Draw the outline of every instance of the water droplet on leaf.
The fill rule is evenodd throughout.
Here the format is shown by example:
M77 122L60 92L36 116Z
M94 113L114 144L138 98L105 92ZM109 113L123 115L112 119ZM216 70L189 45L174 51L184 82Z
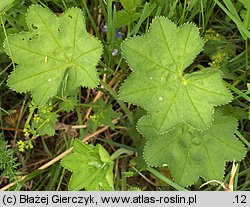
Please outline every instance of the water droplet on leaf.
M188 82L186 81L188 80L183 79L182 82L183 85L186 86Z
M48 62L48 55L47 57L46 55L44 60L47 65Z
M163 99L163 97L159 97L159 101L162 101Z

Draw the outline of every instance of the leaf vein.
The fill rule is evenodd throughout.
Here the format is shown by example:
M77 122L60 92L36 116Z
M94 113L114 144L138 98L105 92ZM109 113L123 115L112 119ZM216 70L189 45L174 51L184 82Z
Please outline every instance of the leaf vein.
M177 74L169 69L165 68L165 67L160 65L151 59L144 55L140 53L138 52L140 51L137 51L130 47L126 45L126 47L127 47L133 51L134 52L146 59L148 61L149 61L162 69L167 71L171 73L176 75Z
M183 67L183 63L186 57L186 50L189 38L190 38L191 30L192 32L192 27L190 27L189 33L184 45L184 51L182 56L183 58L182 59L181 70Z
M205 127L206 125L206 124L204 120L200 114L198 110L191 97L187 88L188 87L184 87L187 93L189 99L195 110L200 118L204 125Z
M54 70L59 70L64 69L68 66L66 65L63 66L54 68L52 68L48 70L44 71L34 74L33 74L29 76L19 80L20 81L16 81L15 83L12 84L14 85L26 80L32 78L36 76L38 76L42 74L44 74L50 72Z
M160 19L158 19L158 20L160 27L161 30L164 38L165 42L166 45L170 55L172 59L174 64L175 64L176 69L178 69L177 63L176 62L173 56L172 51L171 51L168 43L165 35L164 32Z
M190 82L188 83L195 87L201 90L205 91L209 93L216 94L218 95L227 97L227 94L218 93L217 91L213 91L203 88L200 87Z
M180 88L181 82L180 82L175 94L174 95L171 100L168 108L165 113L161 123L160 126L161 129L168 113L170 110L172 106L175 101L174 101L178 93Z
M38 11L37 13L36 9L33 10L35 10L37 14L37 15L43 23L51 36L55 43L57 44L59 48L63 53L66 59L68 59L68 58L64 50L61 46L59 42L58 42L53 34L50 30L48 26L42 18L39 13Z

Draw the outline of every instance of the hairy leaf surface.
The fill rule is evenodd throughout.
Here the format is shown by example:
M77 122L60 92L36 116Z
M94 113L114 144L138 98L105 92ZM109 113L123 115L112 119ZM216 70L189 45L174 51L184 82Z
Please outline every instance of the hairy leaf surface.
M149 115L144 116L138 123L138 130L146 137L148 141L144 149L144 157L147 163L152 166L159 166L168 165L169 168L175 180L183 186L187 186L193 184L200 176L206 180L217 180L221 181L223 179L225 162L227 161L240 160L244 157L246 152L242 143L235 138L234 133L237 128L237 120L233 118L221 115L221 112L215 112L215 119L212 126L207 131L198 131L191 127L186 125L179 127L173 129L164 134L157 134L153 129Z
M74 152L68 155L62 159L61 164L62 166L72 172L73 172L68 186L70 190L79 190L83 188L90 191L101 190L113 190L113 162L106 150L99 144L96 146L81 143L77 138L74 142Z
M98 40L88 34L85 28L85 25L81 10L77 8L72 8L66 11L58 17L47 9L36 5L29 8L26 16L26 20L29 30L28 32L23 32L9 36L5 43L5 47L7 52L14 60L18 65L12 73L8 81L8 85L14 90L21 92L31 91L34 101L38 105L43 105L49 98L65 91L73 89L80 86L92 87L96 87L98 83L98 78L95 66L99 61L102 51L102 45Z
M207 70L195 72L188 74L184 73L185 68L189 66L195 57L199 54L203 47L203 42L199 35L198 29L192 24L185 24L177 28L171 21L163 17L157 17L153 22L147 35L132 38L125 41L122 46L124 54L133 71L129 78L125 82L121 88L120 93L120 97L124 100L141 106L147 110L152 120L153 125L157 132L162 133L179 124L186 123L200 129L206 129L210 126L213 119L213 114L214 106L228 103L231 99L231 95L229 91L222 82L220 73L216 70Z

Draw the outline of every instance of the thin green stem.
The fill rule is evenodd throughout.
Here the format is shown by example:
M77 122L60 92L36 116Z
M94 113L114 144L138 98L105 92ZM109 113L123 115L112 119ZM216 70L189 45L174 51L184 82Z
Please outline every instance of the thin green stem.
M77 121L79 125L83 125L83 121L80 109L80 105L77 105L76 107L77 117ZM84 130L82 129L80 129L80 136L83 137L84 137ZM81 89L79 89L79 103L81 103Z
M93 18L91 12L90 14L90 10L89 10L87 5L86 4L85 0L82 0L83 6L85 10L86 14L87 13L89 20L91 23L93 30L94 28L95 34L98 38L100 38L100 34L98 30L97 26Z
M27 128L29 125L30 120L31 120L33 115L36 108L34 105L31 105L29 110L29 114L27 119L26 120L25 125L24 123L24 128Z
M12 62L13 67L15 70L15 64L13 58L12 52L10 46L9 41L6 30L4 24L2 17L3 16L0 16L1 20L1 22L3 29L6 40L7 46L9 50L9 54Z
M118 94L105 82L103 82L102 80L100 81L102 85L103 85L105 90L106 90L110 93L120 106L127 116L130 123L132 126L134 123L134 119L132 114L129 110L124 103L125 102L122 102L118 96Z
M235 134L239 137L242 142L244 142L244 144L246 144L250 149L250 144L248 140L238 131L236 131Z
M137 169L132 165L130 166L144 179L149 183L154 186L156 186L155 183L154 183L150 180Z
M155 176L161 180L168 184L174 188L179 191L189 191L185 188L184 188L171 180L163 175L159 172L153 168L149 167L148 168L147 170L153 174Z
M249 68L248 69L249 65L249 61L248 58L249 60L248 53L249 55L248 46L248 37L245 41L245 52L246 50L245 57L246 71L247 72Z
M232 85L228 83L225 81L224 82L225 84L228 88L236 93L249 102L250 102L250 97L238 89Z
M65 168L63 168L59 181L57 186L56 191L59 191L62 184L63 179L65 174Z
M117 150L111 155L111 159L114 160L120 157L122 154L132 155L135 153L133 151L123 148L121 148Z
M50 158L54 158L53 157L50 151L49 150L49 149L43 137L41 137L41 140L45 151L49 156Z

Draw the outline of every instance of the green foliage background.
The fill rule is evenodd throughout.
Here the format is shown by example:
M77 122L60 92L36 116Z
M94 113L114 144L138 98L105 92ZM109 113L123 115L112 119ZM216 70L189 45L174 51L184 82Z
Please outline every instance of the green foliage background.
M249 40L250 4L246 1L193 0L189 1L141 0L102 1L72 0L5 0L0 2L0 132L0 188L7 190L127 190L131 189L150 190L198 190L205 181L216 180L222 185L205 185L202 190L221 190L228 185L233 161L238 164L233 184L234 190L250 190L249 146L250 148L249 117L250 88L249 83ZM13 186L5 188L12 181Z

